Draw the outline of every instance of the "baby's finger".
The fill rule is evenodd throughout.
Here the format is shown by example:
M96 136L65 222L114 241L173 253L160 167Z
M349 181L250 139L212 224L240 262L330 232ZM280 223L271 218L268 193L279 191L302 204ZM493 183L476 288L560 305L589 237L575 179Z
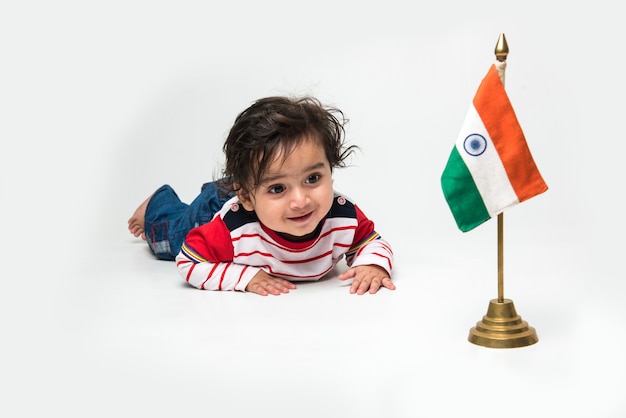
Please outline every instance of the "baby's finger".
M267 291L272 294L288 293L290 289L295 289L296 286L292 283L286 280L278 278L274 278L264 282L264 286Z
M365 277L360 280L356 288L356 293L360 295L362 295L366 293L370 287L372 283L372 278L370 277Z
M263 296L267 296L269 293L264 286L260 283L256 283L248 287L248 291Z
M391 290L395 290L396 287L392 281L390 277L384 277L381 283L384 287Z
M380 277L376 277L372 279L372 280L369 287L369 293L372 294L376 293L380 288L382 283L382 279Z
M356 269L352 268L351 268L346 271L338 276L338 279L341 280L346 280L355 276L356 274Z

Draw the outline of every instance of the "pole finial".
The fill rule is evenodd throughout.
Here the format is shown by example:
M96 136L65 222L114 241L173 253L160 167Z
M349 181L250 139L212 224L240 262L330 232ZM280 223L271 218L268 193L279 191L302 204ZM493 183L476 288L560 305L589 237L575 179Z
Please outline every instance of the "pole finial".
M509 51L509 49L504 33L501 33L500 35L494 51L496 56L496 59L501 62L506 61Z

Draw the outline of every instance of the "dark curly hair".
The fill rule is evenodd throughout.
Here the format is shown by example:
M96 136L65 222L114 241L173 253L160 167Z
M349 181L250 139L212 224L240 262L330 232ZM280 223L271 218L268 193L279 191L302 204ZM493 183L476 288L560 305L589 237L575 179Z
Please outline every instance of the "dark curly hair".
M344 125L348 122L341 110L323 106L318 99L307 96L299 98L277 96L259 99L238 115L223 146L226 161L224 171L224 175L232 180L235 188L240 188L245 192L252 192L256 190L270 165L280 152L285 159L302 141L313 139L322 145L332 170L337 167L344 167L346 158L358 147L354 145L346 146Z

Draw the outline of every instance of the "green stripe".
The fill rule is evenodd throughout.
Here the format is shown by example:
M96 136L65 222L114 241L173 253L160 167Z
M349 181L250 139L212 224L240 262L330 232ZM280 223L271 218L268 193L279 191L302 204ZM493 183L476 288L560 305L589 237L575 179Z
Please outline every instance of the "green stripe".
M444 195L455 219L458 227L461 231L466 232L476 227L489 219L490 216L482 199L474 181L467 167L463 161L456 147L454 147L441 177L441 184Z

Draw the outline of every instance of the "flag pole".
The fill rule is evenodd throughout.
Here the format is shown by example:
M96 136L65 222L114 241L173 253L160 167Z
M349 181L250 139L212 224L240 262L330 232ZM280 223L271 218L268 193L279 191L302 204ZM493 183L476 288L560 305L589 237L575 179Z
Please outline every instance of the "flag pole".
M502 212L497 215L497 226L498 230L497 237L498 251L497 255L498 269L498 303L504 303L504 252L503 248L504 234L504 213ZM504 33L501 33L499 37L494 51L497 61L495 64L502 84L505 85L505 79L506 61L508 56L509 50Z
M504 224L504 215L502 211L497 216L497 241L498 247L497 251L498 273L498 293L497 298L490 301L487 313L470 331L468 340L474 344L492 348L513 348L531 345L537 342L538 338L535 329L529 326L517 313L512 300L504 298L504 252L503 248ZM505 35L501 32L495 49L496 61L495 65L503 85L507 59L509 50Z
M497 254L498 270L498 302L503 304L504 300L504 252L503 247L504 225L504 214L500 213L497 217L497 226L498 230L497 235L498 250Z

